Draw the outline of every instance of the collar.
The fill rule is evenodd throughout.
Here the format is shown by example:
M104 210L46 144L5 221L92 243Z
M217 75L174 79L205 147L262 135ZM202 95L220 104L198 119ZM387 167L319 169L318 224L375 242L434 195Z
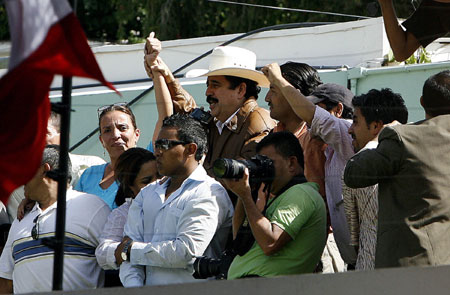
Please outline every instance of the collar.
M236 115L239 111L241 109L239 108L224 122L223 123L219 120L216 121L216 125L218 129L219 133L219 134L223 134L222 133L224 126L225 126L231 130L232 130L233 126L230 123L232 120Z
M188 182L195 181L200 182L205 181L208 175L207 176L206 170L202 167L204 166L199 164L197 168L185 179L179 189L184 187ZM171 178L169 177L165 177L157 183L162 188L166 189L169 184L170 184Z
M224 124L231 132L235 133L239 133L245 122L247 118L254 110L254 109L258 107L258 105L255 98L253 97L249 97L251 98L248 98L237 112L231 117ZM219 134L221 133L219 130Z
M161 208L163 208L168 204L170 203L180 195L186 192L185 187L191 183L194 182L204 182L208 177L206 170L202 167L204 166L199 164L197 168L190 174L188 178L186 178L178 189L171 194L167 200L163 201ZM165 194L167 187L170 183L170 179L169 177L166 181L162 183L158 183L159 187L156 188L156 192L160 195L165 195Z

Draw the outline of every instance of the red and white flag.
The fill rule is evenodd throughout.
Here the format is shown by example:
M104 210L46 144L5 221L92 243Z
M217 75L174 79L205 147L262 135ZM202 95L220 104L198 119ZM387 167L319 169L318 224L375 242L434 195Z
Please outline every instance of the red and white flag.
M0 110L1 114L0 151L0 201L5 202L13 190L19 186L28 182L34 175L40 165L43 150L45 146L45 140L50 107L48 96L50 86L55 74L66 76L77 76L97 79L105 85L115 90L113 86L105 80L90 48L82 28L72 10L67 0L4 0L8 15L12 47L10 56L9 71L0 81Z

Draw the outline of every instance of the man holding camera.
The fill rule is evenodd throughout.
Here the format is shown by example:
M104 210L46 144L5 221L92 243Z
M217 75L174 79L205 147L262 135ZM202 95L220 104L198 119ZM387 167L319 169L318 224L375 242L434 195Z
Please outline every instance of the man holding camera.
M249 172L246 168L242 179L224 179L224 184L239 197L243 204L245 211L255 242L249 251L242 256L236 256L233 261L228 272L228 279L233 279L245 277L265 277L312 272L319 261L326 242L326 211L324 202L318 191L319 186L315 183L307 182L303 174L303 153L297 138L290 132L279 132L267 135L257 146L257 153L267 157L273 162L274 172L274 178L266 184L271 194L267 197L263 211L259 210L253 199L249 182Z

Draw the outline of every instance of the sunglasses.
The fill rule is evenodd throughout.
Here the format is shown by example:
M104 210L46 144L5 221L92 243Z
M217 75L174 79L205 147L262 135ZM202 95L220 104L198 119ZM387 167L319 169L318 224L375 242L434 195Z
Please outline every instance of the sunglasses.
M172 148L177 145L181 145L188 144L188 142L181 141L175 140L163 139L159 139L155 141L155 149L166 150L168 150Z
M39 224L38 220L39 220L40 215L41 214L37 215L33 221L34 225L31 231L31 236L33 240L35 240L39 239Z
M103 112L111 108L112 107L116 106L121 107L128 108L128 103L126 102L116 102L118 103L109 104L111 105L106 105L102 106L97 109L98 117L99 118L100 118Z

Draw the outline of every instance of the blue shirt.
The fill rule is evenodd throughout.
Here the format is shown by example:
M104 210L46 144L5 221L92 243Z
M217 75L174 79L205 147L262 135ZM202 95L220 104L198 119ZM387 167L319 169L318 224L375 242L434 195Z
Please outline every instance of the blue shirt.
M103 201L107 203L111 210L118 207L115 202L115 198L118 188L117 182L113 182L108 188L104 189L100 186L100 183L103 178L105 171L105 169L108 163L100 165L92 166L86 169L75 186L75 190L96 195L100 197Z

